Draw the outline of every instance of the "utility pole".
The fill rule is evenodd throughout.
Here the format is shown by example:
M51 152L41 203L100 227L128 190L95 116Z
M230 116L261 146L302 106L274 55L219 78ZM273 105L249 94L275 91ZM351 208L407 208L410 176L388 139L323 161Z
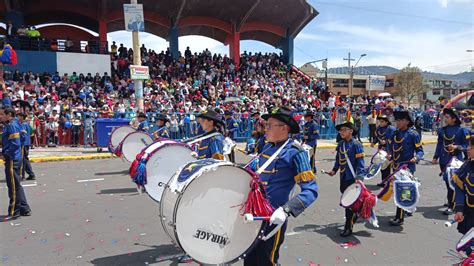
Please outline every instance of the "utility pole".
M351 67L351 61L355 61L355 59L351 58L351 54L349 51L348 56L348 58L343 58L343 60L347 60L348 62L349 77L348 92L349 96L352 96L353 86L353 67Z
M132 31L133 53L133 63L134 65L141 66L141 55L139 39L139 31ZM143 81L141 80L134 80L134 86L136 102L136 105L138 109L138 112L143 112L144 110L143 93ZM138 4L137 0L131 0L131 4Z

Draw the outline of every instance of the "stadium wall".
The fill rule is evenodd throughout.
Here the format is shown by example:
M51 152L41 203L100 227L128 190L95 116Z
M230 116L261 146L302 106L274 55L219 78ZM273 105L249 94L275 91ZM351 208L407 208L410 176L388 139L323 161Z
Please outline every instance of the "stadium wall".
M70 53L62 52L57 54L57 68L61 75L64 73L72 74L72 72L76 72L78 75L82 72L85 76L88 73L94 74L98 72L102 76L104 72L111 73L111 66L110 55L90 54Z
M104 72L111 73L111 63L109 55L89 54L58 52L32 51L16 50L18 60L18 64L14 66L5 66L5 69L12 71L19 70L22 72L32 71L34 73L42 73L46 71L52 74L58 71L61 75L64 73L72 74L72 72L81 73L85 74L90 73L94 74L98 72L102 75Z

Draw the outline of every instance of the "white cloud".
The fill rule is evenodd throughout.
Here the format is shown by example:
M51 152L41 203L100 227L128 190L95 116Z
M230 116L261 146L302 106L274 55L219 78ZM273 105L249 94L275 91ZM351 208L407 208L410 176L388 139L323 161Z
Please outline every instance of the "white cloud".
M472 56L466 53L466 49L471 49L474 37L474 29L466 30L460 29L456 31L448 32L430 31L421 29L398 29L393 27L381 28L356 25L338 21L321 24L322 28L333 35L341 36L335 46L341 49L354 52L356 59L358 55L355 51L369 54L358 65L387 65L395 67L402 67L411 62L413 65L421 67L423 70L434 71L441 71L445 73L456 73L469 70L474 61ZM342 61L342 55L336 59L329 65L347 65L347 61ZM458 64L446 64L453 62L461 61L468 60ZM469 56L471 56L471 61L469 61Z
M441 5L442 8L447 8L450 3L474 3L474 1L472 0L438 0Z
M328 37L320 35L307 33L301 33L297 35L296 40L307 40L324 41L328 41L329 39Z

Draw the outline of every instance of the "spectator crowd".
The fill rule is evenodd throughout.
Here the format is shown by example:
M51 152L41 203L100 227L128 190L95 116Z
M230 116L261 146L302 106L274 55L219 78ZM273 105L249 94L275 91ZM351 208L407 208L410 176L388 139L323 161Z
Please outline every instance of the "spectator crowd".
M169 50L158 53L142 45L140 49L142 64L149 67L150 79L144 82L143 92L145 112L150 113L149 119L153 120L154 114L161 113L169 116L172 136L176 137L192 135L197 126L195 115L209 108L215 109L223 114L225 110L231 111L239 122L245 122L254 113L264 113L276 106L286 105L291 107L294 113L313 111L318 113L317 119L322 124L331 118L330 111L340 108L351 110L354 122L360 125L373 110L388 107L399 109L404 107L390 98L370 97L363 95L352 97L335 95L327 90L325 83L321 80L310 79L292 66L284 65L280 55L273 53L242 53L240 65L235 65L231 58L217 54L213 54L207 49L199 53L193 53L188 47L178 60L173 60ZM96 73L38 73L14 71L4 73L5 87L0 93L3 106L13 106L20 112L26 114L33 133L32 137L35 145L79 144L94 145L94 118L132 118L136 112L134 82L130 78L129 66L133 61L133 49L112 42L110 52L112 73ZM250 126L243 126L241 130L251 130Z

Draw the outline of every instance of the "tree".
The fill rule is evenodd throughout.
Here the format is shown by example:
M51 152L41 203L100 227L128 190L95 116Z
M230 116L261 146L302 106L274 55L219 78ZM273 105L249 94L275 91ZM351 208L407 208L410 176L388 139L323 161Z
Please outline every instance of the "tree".
M402 69L398 74L395 80L396 87L398 87L400 92L401 98L407 101L409 107L416 96L421 101L421 95L425 92L429 90L429 87L423 83L423 78L421 74L421 70L417 67L411 67L411 64L408 64L408 66Z

